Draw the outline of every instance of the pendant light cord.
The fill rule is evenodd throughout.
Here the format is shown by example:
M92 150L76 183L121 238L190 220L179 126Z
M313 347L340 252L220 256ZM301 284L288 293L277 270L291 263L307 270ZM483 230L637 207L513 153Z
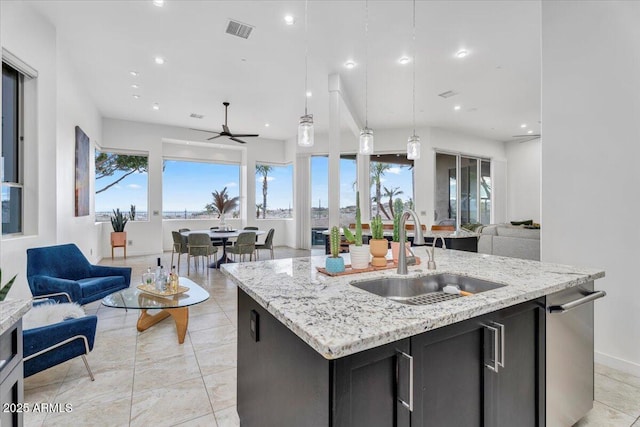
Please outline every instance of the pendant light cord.
M412 22L413 32L412 36L413 40L413 135L415 136L416 132L415 131L415 75L416 43L416 28L415 21L416 11L415 13L416 8L416 4L415 0L413 0L413 24Z
M365 129L368 129L368 23L369 19L368 8L368 0L365 0Z
M309 114L307 112L308 94L307 96L308 90L308 24L307 20L308 10L308 0L305 0L305 116Z

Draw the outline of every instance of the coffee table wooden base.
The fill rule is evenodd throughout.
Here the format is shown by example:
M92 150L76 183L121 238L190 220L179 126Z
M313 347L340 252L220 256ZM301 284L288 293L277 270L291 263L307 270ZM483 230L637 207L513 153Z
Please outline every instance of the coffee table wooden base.
M189 314L188 307L182 307L178 308L169 308L163 309L159 312L153 315L148 314L146 309L142 309L137 324L137 330L141 332L146 330L161 321L170 316L174 319L178 336L179 344L183 344L185 339L188 323Z

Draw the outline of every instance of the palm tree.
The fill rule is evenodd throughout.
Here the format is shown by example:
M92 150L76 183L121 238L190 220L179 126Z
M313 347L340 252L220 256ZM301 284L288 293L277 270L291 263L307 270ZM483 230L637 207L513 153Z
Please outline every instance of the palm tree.
M262 186L263 198L262 209L263 219L266 218L267 203L268 181L268 175L273 169L273 167L268 165L256 165L256 175L262 175Z
M376 162L372 162L370 170L371 174L370 177L370 184L375 186L375 193L374 202L377 203L378 211L382 211L389 220L390 217L384 208L382 204L381 183L381 179L385 172L391 168L391 165L387 163Z
M390 189L385 186L384 189L384 197L388 197L390 199L389 200L388 204L390 209L391 217L394 217L394 213L393 202L395 196L403 194L403 190L399 190L399 187L392 188Z
M213 198L213 202L206 205L205 210L209 213L217 213L219 219L222 214L224 214L236 208L238 204L239 197L229 198L227 191L227 187L224 187L222 191L218 192L217 190L212 193Z
M261 210L263 205L261 204L256 204L256 218L259 218L260 216L260 210Z

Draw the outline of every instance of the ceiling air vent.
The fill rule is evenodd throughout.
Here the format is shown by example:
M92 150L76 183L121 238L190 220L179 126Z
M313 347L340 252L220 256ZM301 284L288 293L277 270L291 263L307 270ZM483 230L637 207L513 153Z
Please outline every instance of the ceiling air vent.
M250 35L254 27L250 25L239 22L240 21L229 20L228 27L227 25L226 33L247 39Z
M200 114L192 113L190 115L191 118L202 119L204 116Z
M439 96L446 99L447 98L449 98L459 94L459 93L456 92L452 90L451 90L438 94L438 96Z

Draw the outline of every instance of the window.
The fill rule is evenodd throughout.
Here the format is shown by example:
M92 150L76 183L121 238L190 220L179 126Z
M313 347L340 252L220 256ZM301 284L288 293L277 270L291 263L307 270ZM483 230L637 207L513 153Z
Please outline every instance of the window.
M3 174L2 179L2 234L23 233L23 190L22 151L23 131L22 127L23 119L22 115L23 109L23 86L24 76L19 72L3 62L2 67L2 167Z
M163 219L213 219L219 217L213 206L213 192L222 193L225 188L228 198L239 197L240 169L239 164L227 164L168 159L164 160L163 178ZM227 214L227 218L238 218L240 214L239 202L235 209Z
M344 154L340 156L340 225L347 226L352 223L355 223L356 200L357 182L357 164L356 155L346 155Z
M328 228L328 156L322 155L311 156L311 168L310 172L311 182L311 224L312 230L320 231ZM312 242L314 244L323 244L324 240L321 234L316 233Z
M256 217L263 219L273 219L292 218L293 200L293 165L282 166L278 166L263 164L256 164L256 168L255 172L256 178Z
M440 153L436 153L436 180L435 203L435 223L451 221L456 225L471 223L489 224L491 220L491 191L490 160L481 159L465 156Z
M148 157L144 155L135 155L96 150L95 155L95 209L96 221L109 221L113 210L119 209L128 215L130 220L141 221L148 221Z
M409 208L413 209L414 191L413 187L413 160L406 159L406 154L382 154L380 155L372 156L370 162L371 216L380 215L383 220L389 220L393 219L394 209L393 205L396 199L400 199L403 204L403 208Z

